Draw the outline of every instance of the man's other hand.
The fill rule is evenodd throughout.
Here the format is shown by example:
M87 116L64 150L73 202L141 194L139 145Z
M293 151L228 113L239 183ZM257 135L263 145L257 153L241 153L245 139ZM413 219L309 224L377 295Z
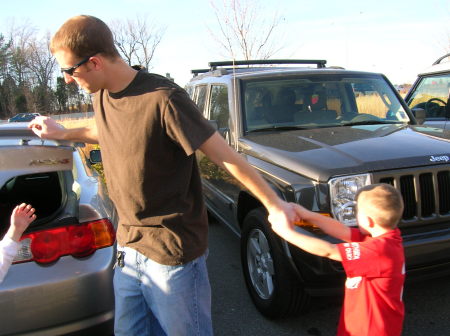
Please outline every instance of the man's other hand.
M63 139L64 133L66 129L61 125L54 120L48 117L42 116L38 116L29 123L28 127L37 135L41 138L46 139L59 139L59 140Z

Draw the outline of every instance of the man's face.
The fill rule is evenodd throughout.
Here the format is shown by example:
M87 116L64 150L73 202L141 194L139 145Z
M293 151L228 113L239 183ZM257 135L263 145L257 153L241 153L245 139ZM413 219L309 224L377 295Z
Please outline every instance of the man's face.
M88 93L93 93L97 91L101 88L98 82L98 76L96 76L96 72L94 66L91 62L91 58L87 59L81 59L75 56L72 52L67 49L60 49L53 53L61 69L66 69L71 68L83 61L84 62L73 70L72 76L65 72L62 72L64 79L67 84L74 82L76 82L82 89Z

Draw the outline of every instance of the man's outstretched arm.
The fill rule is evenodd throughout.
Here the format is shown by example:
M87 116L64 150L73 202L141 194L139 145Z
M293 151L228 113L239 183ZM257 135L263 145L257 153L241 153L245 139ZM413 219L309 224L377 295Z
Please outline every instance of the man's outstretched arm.
M293 204L286 202L278 197L275 192L255 169L251 166L235 150L234 151L216 131L212 136L201 145L199 149L210 159L216 164L226 170L245 186L248 189L261 201L268 211L270 217L285 223L292 223L299 218L294 209Z
M54 120L48 117L40 116L34 119L30 122L28 126L35 134L44 139L67 140L77 142L83 142L93 144L98 144L98 138L97 129L95 123L92 126L79 128L66 128L61 125Z

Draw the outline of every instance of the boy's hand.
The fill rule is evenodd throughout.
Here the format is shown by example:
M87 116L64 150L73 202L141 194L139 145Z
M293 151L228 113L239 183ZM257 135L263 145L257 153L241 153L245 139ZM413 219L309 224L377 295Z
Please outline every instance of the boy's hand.
M308 220L314 213L309 210L298 204L294 203L293 205L293 209L294 207L296 213L300 220L308 221Z
M35 210L32 206L28 204L22 203L14 208L14 210L12 211L10 228L6 234L11 240L18 242L24 231L26 230L30 223L36 219L36 215L34 214Z
M41 138L46 139L63 139L64 132L66 129L61 125L51 118L43 116L38 116L29 123L28 126L33 132Z

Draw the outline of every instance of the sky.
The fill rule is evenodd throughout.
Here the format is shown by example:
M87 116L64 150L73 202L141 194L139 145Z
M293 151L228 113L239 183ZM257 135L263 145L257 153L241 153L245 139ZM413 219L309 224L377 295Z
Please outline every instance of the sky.
M283 19L277 27L277 40L282 48L271 58L326 59L328 65L341 66L347 69L384 73L393 84L412 83L418 74L440 57L450 51L450 0L378 0L374 1L336 0L313 1L309 0L254 0L260 7L262 18L272 18L275 12ZM70 17L81 14L94 15L109 24L118 19L123 20L144 16L151 22L166 29L161 42L157 49L150 71L164 75L170 73L177 83L184 86L192 76L190 70L208 68L208 62L227 60L222 49L214 40L210 31L217 29L217 22L209 0L80 0L69 3L59 0L3 0L0 13L0 33L6 34L11 25L30 24L41 34L54 33Z

